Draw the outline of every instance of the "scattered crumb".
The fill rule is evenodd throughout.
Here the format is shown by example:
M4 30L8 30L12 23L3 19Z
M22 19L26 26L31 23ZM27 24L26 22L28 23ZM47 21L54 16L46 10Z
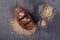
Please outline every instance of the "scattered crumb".
M53 14L54 8L48 5L44 6L44 7L41 12L41 15L48 20L50 19L50 18Z
M46 21L44 20L42 20L40 26L41 24L41 28L42 27L46 26Z

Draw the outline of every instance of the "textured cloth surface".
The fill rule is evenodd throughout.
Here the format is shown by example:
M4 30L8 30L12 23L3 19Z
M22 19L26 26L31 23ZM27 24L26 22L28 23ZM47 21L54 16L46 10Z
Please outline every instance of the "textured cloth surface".
M60 0L41 0L43 1L39 0L0 0L0 40L60 40ZM45 30L41 30L38 28L35 34L29 37L24 37L19 35L13 31L9 24L10 21L13 16L14 18L14 9L18 6L22 7L28 10L33 17L34 20L35 18L36 23L40 18L40 17L38 13L39 9L38 11L38 7L39 7L44 4L45 4L45 3L54 5L56 8L56 14L51 22L50 21L48 25L47 28L48 26L47 31Z

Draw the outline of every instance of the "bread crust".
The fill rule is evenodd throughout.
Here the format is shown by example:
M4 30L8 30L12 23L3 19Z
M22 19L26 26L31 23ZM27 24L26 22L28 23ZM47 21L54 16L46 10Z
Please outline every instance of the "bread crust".
M17 7L15 11L15 18L16 18L19 25L23 28L27 30L31 30L35 27L35 23L33 21L31 17L26 10L27 9L25 9L21 7ZM19 15L19 13L20 13L20 14Z

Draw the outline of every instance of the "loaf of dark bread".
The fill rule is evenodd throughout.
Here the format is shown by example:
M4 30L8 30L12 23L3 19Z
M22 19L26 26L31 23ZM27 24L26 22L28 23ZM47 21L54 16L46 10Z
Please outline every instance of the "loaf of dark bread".
M27 30L29 30L33 29L34 26L35 28L35 23L33 21L31 17L26 10L26 9L19 7L17 7L15 11L15 18L16 18L19 25L23 28Z

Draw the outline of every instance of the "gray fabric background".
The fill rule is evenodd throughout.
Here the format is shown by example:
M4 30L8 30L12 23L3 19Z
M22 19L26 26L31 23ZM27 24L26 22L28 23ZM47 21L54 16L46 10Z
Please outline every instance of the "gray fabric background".
M0 0L0 40L60 40L60 0ZM35 34L29 37L24 37L19 35L15 32L13 31L9 24L9 23L11 19L14 15L14 9L18 6L22 7L28 10L33 17L36 23L37 23L37 22L40 18L40 17L38 13L39 9L38 11L38 7L44 4L45 4L45 3L54 5L56 8L56 14L51 22L49 22L48 27L46 32L46 29L44 30L39 31L41 30L38 28Z

